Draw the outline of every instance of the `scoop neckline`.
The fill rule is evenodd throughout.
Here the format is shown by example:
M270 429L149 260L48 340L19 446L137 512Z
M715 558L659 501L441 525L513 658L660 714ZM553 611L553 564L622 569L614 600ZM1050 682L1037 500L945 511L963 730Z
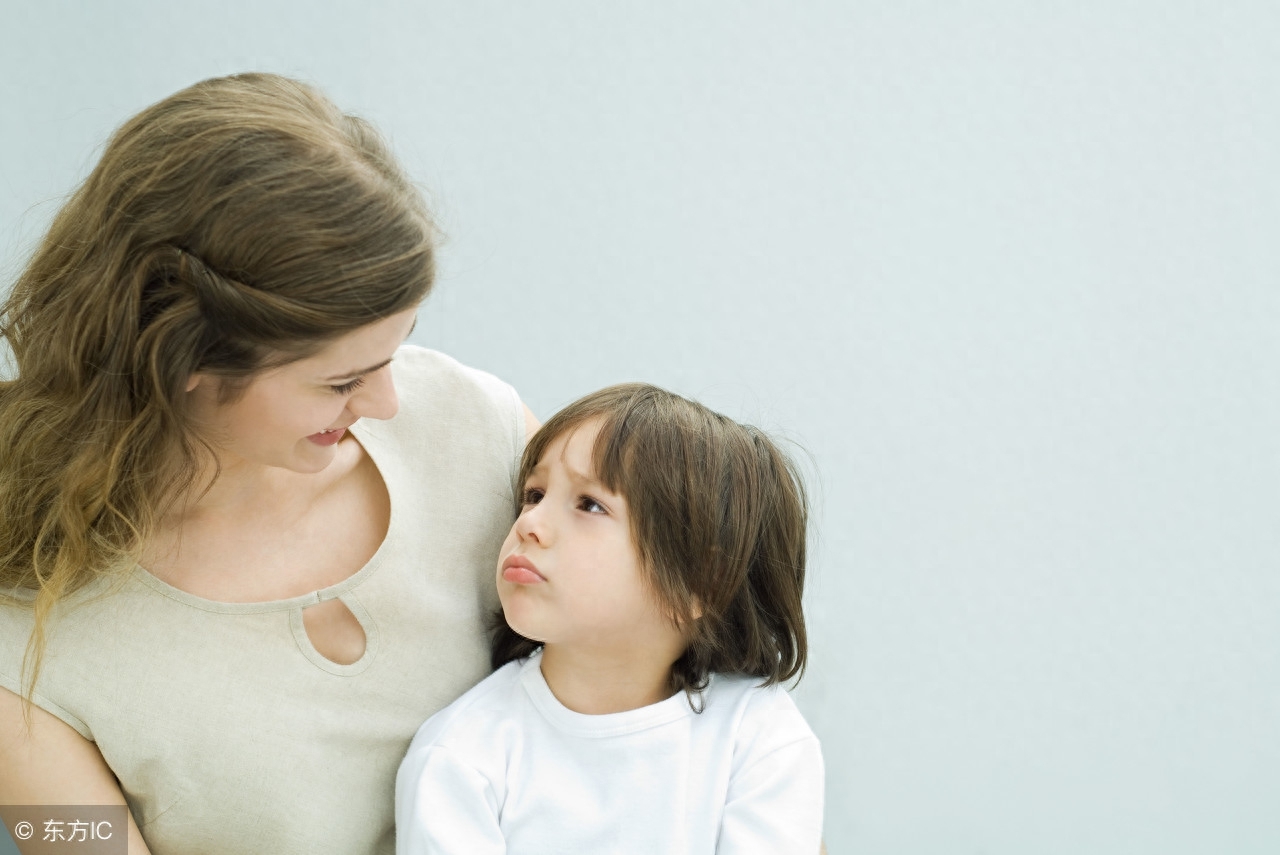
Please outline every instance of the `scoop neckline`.
M369 440L373 438L364 422L359 420L347 428L373 463L387 492L390 509L387 531L375 552L362 567L349 576L329 586L304 594L284 599L248 602L225 602L201 597L176 587L164 581L139 564L133 564L133 574L141 582L169 599L209 612L248 614L298 609L341 597L360 584L377 570L389 550L393 535L397 528L397 504L383 465L373 451Z

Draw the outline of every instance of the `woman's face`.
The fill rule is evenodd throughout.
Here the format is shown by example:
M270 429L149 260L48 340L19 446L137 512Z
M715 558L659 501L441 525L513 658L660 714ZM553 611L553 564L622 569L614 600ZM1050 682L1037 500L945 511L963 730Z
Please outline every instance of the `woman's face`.
M348 333L312 356L257 374L235 402L218 404L219 377L198 372L192 376L188 386L192 419L197 431L213 445L224 469L241 464L258 464L304 473L321 472L335 457L337 444L351 424L362 418L388 419L397 412L398 402L389 367L394 352L410 333L416 317L416 307L382 319Z

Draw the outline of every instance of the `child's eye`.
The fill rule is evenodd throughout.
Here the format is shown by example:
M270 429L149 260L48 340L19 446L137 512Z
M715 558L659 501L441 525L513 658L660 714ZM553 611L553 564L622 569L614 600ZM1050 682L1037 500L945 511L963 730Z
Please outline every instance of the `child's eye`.
M607 509L597 501L590 496L584 495L579 497L578 508L589 513L594 513L607 514Z
M365 381L363 376L340 385L335 385L330 387L332 391L338 394L346 394L351 392L363 385Z
M538 504L544 494L542 490L535 488L527 488L523 491L522 498L522 504L526 506Z

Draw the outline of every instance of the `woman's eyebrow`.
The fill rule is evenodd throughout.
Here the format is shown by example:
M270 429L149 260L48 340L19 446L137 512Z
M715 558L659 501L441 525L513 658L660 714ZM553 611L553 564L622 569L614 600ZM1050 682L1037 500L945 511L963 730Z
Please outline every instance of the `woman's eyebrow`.
M362 370L336 375L325 379L321 382L331 383L336 381L349 379L376 371L394 361L390 358L374 366ZM418 318L416 313L409 331L405 336L406 340L416 327Z
M329 383L361 376L378 370L392 362L392 359L387 359L373 366L363 369L332 376L324 379L323 382Z

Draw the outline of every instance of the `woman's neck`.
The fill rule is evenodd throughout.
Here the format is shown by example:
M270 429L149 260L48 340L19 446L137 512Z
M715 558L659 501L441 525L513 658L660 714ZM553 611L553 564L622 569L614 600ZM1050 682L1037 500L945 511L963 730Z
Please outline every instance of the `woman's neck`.
M168 504L167 512L137 554L138 564L163 581L198 597L227 602L251 602L285 599L332 585L364 566L385 537L390 516L389 496L373 461L359 454L350 460L343 454L321 473L299 473L277 468L225 465L209 490L202 491L208 478ZM358 453L360 446L352 440L349 446Z
M572 711L584 714L599 715L628 711L657 703L671 696L670 685L671 666L678 654L672 657L650 651L611 653L581 650L571 646L546 644L542 653L541 668L544 679L559 702Z
M179 520L197 516L235 516L258 518L265 514L273 517L295 515L306 510L316 495L324 492L334 482L349 473L354 463L359 462L358 443L351 437L343 437L333 463L320 473L299 473L277 467L253 463L232 455L216 460L206 454L187 492L172 503L171 512Z

